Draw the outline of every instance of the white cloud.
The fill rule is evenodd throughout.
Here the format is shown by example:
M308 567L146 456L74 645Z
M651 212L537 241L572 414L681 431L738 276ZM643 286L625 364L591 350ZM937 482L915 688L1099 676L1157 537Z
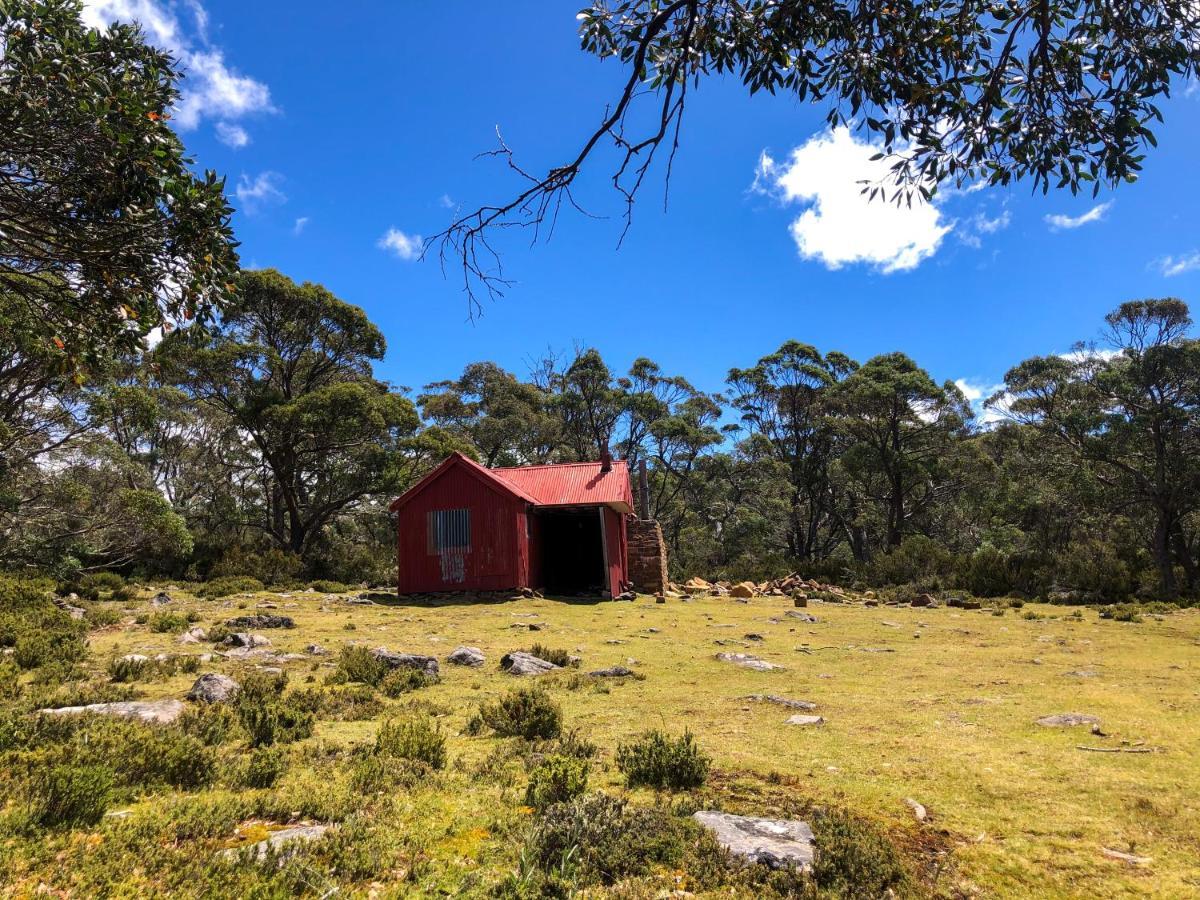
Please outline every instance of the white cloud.
M89 27L104 29L114 21L139 23L152 44L170 52L177 58L187 77L181 82L182 94L175 107L173 118L175 125L183 131L194 129L205 119L218 120L218 134L224 142L229 143L221 133L221 123L255 113L273 112L269 89L266 85L231 68L226 62L222 49L209 45L207 35L208 15L198 0L186 0L185 5L191 13L193 34L189 35L176 14L175 4L158 0L86 0L82 14L83 22ZM244 142L230 145L244 147Z
M377 246L392 253L399 258L405 261L414 261L420 257L423 249L423 238L419 235L410 235L395 228L390 228L379 240Z
M986 427L1004 419L1007 408L1007 401L1002 397L995 408L985 406L986 400L1004 389L1004 384L992 384L960 378L954 382L970 405L976 416L976 423Z
M293 234L298 236L303 232L309 221L309 217L300 217L295 220L293 228Z
M1075 217L1059 214L1051 214L1044 217L1045 221L1053 231L1074 229L1086 224L1102 221L1114 202L1108 201L1097 205L1081 215Z
M246 173L240 176L234 193L244 212L253 213L264 205L286 202L286 196L278 186L283 177L272 171L264 171L252 179Z
M235 149L246 147L250 142L249 136L245 129L239 125L223 121L216 123L215 129L218 139L223 143Z
M997 215L989 218L982 212L978 212L966 219L955 224L955 231L960 240L967 245L977 249L982 246L982 236L993 234L1006 228L1011 224L1011 213L1006 208Z
M1168 255L1156 261L1155 265L1164 277L1172 277L1200 269L1200 251L1195 251L1191 253L1177 257Z
M938 207L914 195L911 205L894 203L885 198L868 199L863 182L885 186L889 198L895 187L888 159L871 160L883 148L857 139L846 127L817 134L792 152L787 162L778 162L765 152L761 155L754 188L803 205L806 209L791 223L790 231L802 258L818 260L835 271L849 263L866 263L885 273L910 270L935 253L951 225L943 223Z
M447 194L443 193L439 199L439 203L443 208L450 209L455 208L456 204L454 200Z

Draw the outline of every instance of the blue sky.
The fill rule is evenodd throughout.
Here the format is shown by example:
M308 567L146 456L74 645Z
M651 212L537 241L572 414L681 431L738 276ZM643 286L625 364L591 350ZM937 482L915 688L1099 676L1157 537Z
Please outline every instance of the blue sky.
M620 204L607 185L609 157L601 157L580 186L579 198L600 220L566 215L551 242L530 247L524 235L500 240L512 289L473 323L455 273L445 279L436 262L406 259L410 240L440 232L458 208L509 199L518 185L501 164L473 158L495 146L497 125L520 162L534 170L568 160L600 116L624 72L578 50L574 4L528 0L486 5L469 0L347 4L342 15L314 3L135 0L92 0L86 13L92 20L138 19L155 41L177 52L190 74L176 124L199 164L227 175L244 266L274 266L295 279L317 281L366 310L387 336L388 353L379 376L412 387L456 375L467 362L489 358L519 373L549 347L596 346L616 370L643 354L708 390L720 390L729 367L749 365L790 337L859 358L898 349L909 353L938 379L962 379L975 388L994 385L1009 366L1030 355L1060 351L1097 333L1103 314L1127 298L1200 295L1200 186L1194 173L1200 136L1200 92L1176 91L1140 181L1096 198L1032 194L1030 185L957 194L912 215L858 204L856 182L869 174L869 150L823 130L823 108L784 98L748 97L735 81L706 83L692 99L664 213L662 179L648 181L625 244L618 250Z

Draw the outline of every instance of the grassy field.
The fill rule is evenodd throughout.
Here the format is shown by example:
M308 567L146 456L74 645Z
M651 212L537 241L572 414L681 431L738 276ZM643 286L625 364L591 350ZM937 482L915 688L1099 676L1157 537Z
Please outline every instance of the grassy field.
M388 709L364 721L320 721L313 737L289 749L293 764L272 792L242 792L219 786L188 794L158 791L124 806L94 829L2 842L6 897L56 891L68 896L183 890L169 869L258 838L283 821L352 819L378 865L313 875L312 894L339 887L339 896L482 895L520 865L515 838L526 820L523 770L510 764L506 741L462 733L480 703L511 689L517 680L497 669L501 654L536 643L581 655L581 671L629 664L643 679L589 680L571 670L541 678L564 709L565 722L602 748L592 787L624 793L612 760L616 745L651 727L675 733L689 727L714 761L708 787L695 800L765 817L832 804L874 821L907 856L921 892L942 896L1041 897L1198 896L1200 884L1200 610L1188 610L1135 622L1101 620L1095 610L1031 605L1003 612L813 603L814 624L786 616L791 600L772 598L573 603L537 598L491 603L349 605L338 596L299 592L201 600L173 588L171 612L194 612L205 627L271 602L297 622L295 629L264 631L281 654L321 643L332 655L285 662L293 688L324 681L346 642L443 657L458 644L480 647L489 659L481 670L442 665L442 682L384 703L434 712L448 737L449 767L365 811L330 760L355 744L371 742ZM149 606L142 600L112 605L126 618L91 634L88 667L103 681L110 659L128 653L202 653L132 620ZM136 842L121 835L146 823L201 816L215 823L156 835L158 859L128 866ZM792 710L745 699L760 693L813 701L826 722L813 728L784 725ZM180 674L136 684L143 698L182 697L196 675ZM1039 716L1067 712L1098 715L1104 733L1034 725ZM720 651L752 653L786 667L781 671L750 671L713 658ZM249 665L217 657L200 669L243 676ZM687 882L687 873L663 873L644 896ZM1097 753L1078 747L1152 749L1150 753ZM1136 864L1108 857L1105 848L1150 859ZM929 817L919 824L906 798L923 804ZM118 866L104 884L95 867ZM248 806L240 793L271 796Z

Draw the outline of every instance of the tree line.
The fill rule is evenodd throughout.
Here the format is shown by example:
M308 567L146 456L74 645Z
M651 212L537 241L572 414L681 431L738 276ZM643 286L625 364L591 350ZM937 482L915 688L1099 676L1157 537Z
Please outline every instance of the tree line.
M1174 598L1197 590L1196 510L1200 495L1200 352L1186 304L1174 299L1127 302L1105 318L1099 342L1081 343L1069 354L1031 358L1012 367L990 405L997 420L981 423L957 385L938 382L903 352L884 353L863 362L791 339L747 367L730 369L722 392L708 393L644 356L616 373L594 347L547 354L519 375L485 360L417 391L394 387L373 373L386 351L384 337L363 311L315 284L296 284L273 269L237 273L221 315L212 322L173 330L151 349L118 355L83 379L54 360L64 351L7 329L0 338L0 565L54 570L65 577L101 567L194 577L228 574L383 582L391 579L393 538L385 505L453 450L491 467L598 459L605 451L649 471L648 515L662 523L674 576L765 577L796 569L836 577L1000 593L1110 597L1140 593ZM20 298L7 292L0 299L7 316L21 309Z

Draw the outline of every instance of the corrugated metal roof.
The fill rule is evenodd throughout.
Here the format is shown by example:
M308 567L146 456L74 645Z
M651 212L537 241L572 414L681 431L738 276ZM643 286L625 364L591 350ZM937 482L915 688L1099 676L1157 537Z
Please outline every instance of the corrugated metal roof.
M627 463L615 459L609 472L603 472L601 462L559 464L491 469L490 472L520 491L536 498L537 505L552 506L587 505L605 504L621 512L633 513L633 498Z
M450 468L457 466L461 466L478 478L495 485L501 490L514 495L527 502L537 505L540 501L521 488L518 484L496 477L495 471L486 468L460 453L454 452L444 461L428 473L406 492L389 505L390 511L395 512L411 501Z

